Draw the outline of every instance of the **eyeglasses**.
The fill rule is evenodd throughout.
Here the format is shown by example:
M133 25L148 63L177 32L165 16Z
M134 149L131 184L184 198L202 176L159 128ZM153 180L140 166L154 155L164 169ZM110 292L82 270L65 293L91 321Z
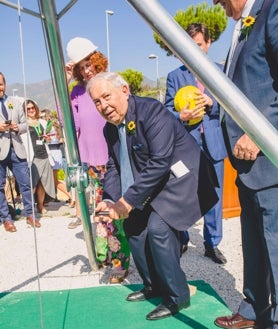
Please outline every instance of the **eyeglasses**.
M35 107L33 106L31 107L27 107L27 111L29 111L35 109Z

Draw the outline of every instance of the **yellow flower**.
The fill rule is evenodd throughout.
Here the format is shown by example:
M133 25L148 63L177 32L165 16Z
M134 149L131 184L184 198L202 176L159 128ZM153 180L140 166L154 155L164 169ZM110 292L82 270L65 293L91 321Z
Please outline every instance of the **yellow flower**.
M10 103L8 103L8 107L9 109L13 109L13 105L10 101Z
M130 121L129 123L128 121L127 127L127 131L129 134L133 134L135 133L136 125L134 121Z
M246 42L247 40L247 39L252 29L255 22L255 18L251 16L248 16L242 19L243 26L241 30L241 31L245 37Z
M247 16L249 17L244 18L242 22L243 22L243 26L245 27L249 27L253 25L255 22L255 18L251 16Z

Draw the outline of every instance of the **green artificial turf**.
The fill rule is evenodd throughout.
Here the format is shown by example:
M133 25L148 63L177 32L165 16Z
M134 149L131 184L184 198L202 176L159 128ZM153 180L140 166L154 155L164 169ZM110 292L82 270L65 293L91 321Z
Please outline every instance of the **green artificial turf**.
M156 329L193 329L217 328L214 324L215 317L230 314L230 312L223 301L212 288L210 285L203 281L191 281L190 284L197 286L197 292L191 299L191 306L174 316L162 320L150 321L146 320L145 316L155 308L160 302L159 298L147 301L135 302L127 302L125 299L127 295L133 291L142 289L142 285L129 285L101 286L79 289L56 291L30 292L22 292L4 293L0 294L0 328L7 329L101 329L105 328L110 329L143 329L147 328Z

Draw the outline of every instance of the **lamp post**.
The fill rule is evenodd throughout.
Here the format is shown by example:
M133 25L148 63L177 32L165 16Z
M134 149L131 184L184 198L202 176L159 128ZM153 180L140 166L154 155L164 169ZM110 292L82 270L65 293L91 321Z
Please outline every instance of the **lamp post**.
M19 90L17 89L12 89L12 93L13 97L15 96L15 92Z
M155 59L156 61L156 75L157 85L158 95L158 99L161 100L160 90L159 85L159 65L158 56L154 54L151 54L147 57L150 59Z
M107 45L107 52L108 66L108 70L110 73L110 53L109 36L109 31L108 18L109 14L111 17L114 13L113 11L109 10L105 10L106 16L106 29Z

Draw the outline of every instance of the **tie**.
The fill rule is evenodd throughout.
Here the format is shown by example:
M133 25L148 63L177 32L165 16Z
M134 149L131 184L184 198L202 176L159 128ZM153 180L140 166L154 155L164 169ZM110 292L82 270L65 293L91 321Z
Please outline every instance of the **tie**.
M1 101L2 113L6 120L8 120L8 114L7 109L4 103L4 102L3 98Z
M126 192L129 187L133 184L134 180L132 172L128 153L127 146L125 131L125 126L123 123L118 126L118 130L120 142L120 171L121 185L122 195Z
M196 82L198 89L201 89L199 90L203 93L205 89L205 88L199 80L196 80Z

